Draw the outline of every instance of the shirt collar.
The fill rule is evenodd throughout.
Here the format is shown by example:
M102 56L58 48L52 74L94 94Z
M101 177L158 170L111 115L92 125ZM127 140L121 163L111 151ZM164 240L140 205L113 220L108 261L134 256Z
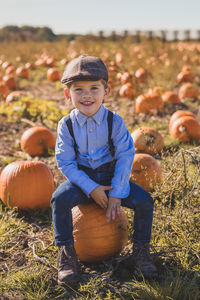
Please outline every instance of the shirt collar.
M90 117L83 114L77 109L75 111L75 115L77 120L79 124L79 125L83 127L88 118L92 118L98 125L100 125L103 119L105 110L105 107L101 104L100 108L99 109L94 115Z

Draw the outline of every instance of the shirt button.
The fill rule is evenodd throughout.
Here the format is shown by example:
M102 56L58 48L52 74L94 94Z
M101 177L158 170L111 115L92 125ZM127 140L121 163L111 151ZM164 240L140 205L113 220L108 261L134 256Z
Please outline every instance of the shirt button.
M90 121L93 119L90 117L87 119Z
M93 129L91 128L88 130L91 132L93 132Z

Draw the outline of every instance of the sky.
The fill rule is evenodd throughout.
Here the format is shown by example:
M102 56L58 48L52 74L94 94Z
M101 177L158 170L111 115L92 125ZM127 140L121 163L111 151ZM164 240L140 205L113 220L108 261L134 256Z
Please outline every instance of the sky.
M44 27L43 26L50 27L55 34L66 33L78 33L82 34L91 33L96 33L102 30L106 33L114 30L119 33L125 30L132 32L135 30L181 30L190 29L195 31L200 29L200 0L110 0L46 0L0 0L0 28L9 25L15 25L20 26L27 25Z

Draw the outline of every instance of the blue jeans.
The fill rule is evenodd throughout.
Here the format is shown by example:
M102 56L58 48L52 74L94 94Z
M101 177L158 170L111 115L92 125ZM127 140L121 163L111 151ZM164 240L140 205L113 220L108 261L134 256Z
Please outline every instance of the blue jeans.
M55 246L74 244L72 233L73 231L72 216L72 208L80 204L91 203L95 201L91 198L88 198L79 187L67 180L66 180L56 189L52 196L51 202L52 206L52 215L55 238ZM133 242L136 243L145 244L150 243L153 214L153 207L154 201L150 194L141 187L130 181L130 193L127 197L122 199L121 204L123 206L134 210L134 227ZM87 175L98 184L106 186L110 185L114 170L114 165L112 162L103 165L94 170L83 166L79 166L80 169L84 170Z

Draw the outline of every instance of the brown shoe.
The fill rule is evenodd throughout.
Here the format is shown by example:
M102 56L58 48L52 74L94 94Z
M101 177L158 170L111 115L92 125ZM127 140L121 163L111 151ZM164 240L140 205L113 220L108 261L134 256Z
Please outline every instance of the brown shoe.
M135 244L134 243L133 249L133 253L132 260L136 267L140 270L144 277L153 278L151 277L156 277L158 276L156 267L154 264L150 255L149 249L149 245Z
M65 284L72 285L78 282L80 278L80 267L75 250L73 245L69 245L71 246L60 246L58 252L57 266L58 272L58 284Z

